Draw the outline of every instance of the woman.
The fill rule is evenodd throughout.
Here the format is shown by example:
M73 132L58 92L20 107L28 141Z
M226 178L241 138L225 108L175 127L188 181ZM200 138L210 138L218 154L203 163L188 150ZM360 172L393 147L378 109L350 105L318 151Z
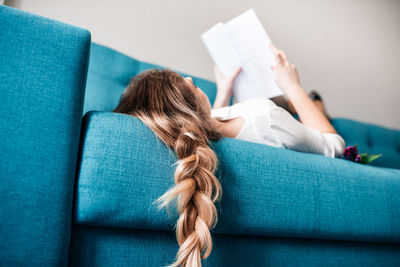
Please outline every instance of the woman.
M324 106L318 95L314 93L311 95L315 99L314 103L301 87L299 80L297 71L293 65L288 62L286 55L271 44L271 48L277 58L277 66L273 67L274 77L278 85L285 93L289 99L287 107L289 113L269 99L254 99L227 107L232 94L232 88L234 80L240 72L240 67L231 77L225 77L216 68L215 70L218 92L213 107L211 116L217 119L217 126L222 135L239 139L261 143L277 147L283 147L294 150L319 154L331 157L342 157L345 145L343 138L338 134L331 124L326 114ZM296 120L289 112L293 113L297 113L301 121L301 123Z
M191 78L184 78L176 73L168 70L148 70L134 77L123 93L119 103L114 112L129 114L142 120L167 146L175 151L178 159L175 175L175 185L157 200L161 209L177 197L177 205L180 216L176 224L176 237L180 247L175 261L171 266L201 266L201 261L210 255L212 248L212 240L210 231L217 223L217 212L214 203L222 198L222 188L214 173L217 167L217 158L209 143L224 136L289 148L301 151L320 153L329 156L340 156L344 148L344 141L337 133L321 110L317 108L301 87L295 67L289 63L284 53L272 46L271 48L277 57L277 64L273 69L275 80L290 99L300 118L301 124L285 110L277 106L270 100L255 99L227 107L232 91L233 82L240 70L230 77L224 77L217 71L217 86L218 90L213 111L206 95L194 85Z

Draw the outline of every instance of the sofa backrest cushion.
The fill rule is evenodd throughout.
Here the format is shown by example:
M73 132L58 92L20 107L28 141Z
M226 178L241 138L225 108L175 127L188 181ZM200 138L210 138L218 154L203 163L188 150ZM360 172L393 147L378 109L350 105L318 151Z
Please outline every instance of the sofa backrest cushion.
M0 214L0 266L67 266L71 222L73 186L75 178L86 76L89 58L90 40L90 33L86 30L11 8L0 5L0 137L0 193L1 197Z
M140 61L120 53L117 51L98 44L92 43L87 85L86 90L84 109L84 113L91 110L100 111L112 111L117 105L121 94L130 80L137 74L147 69L154 68L161 69L161 66ZM370 154L375 154L383 153L383 157L371 163L371 165L395 168L400 168L400 131L385 128L366 123L358 122L354 120L336 118L332 122L337 130L343 137L348 145L352 145L357 144L361 152L366 152ZM191 76L195 84L204 91L209 98L211 103L214 102L216 94L216 87L215 83L195 76ZM183 75L187 74L179 73Z
M220 180L224 191L221 203L216 204L220 218L215 233L274 236L393 242L400 242L400 189L400 170L362 165L341 159L331 158L320 155L304 153L229 138L225 138L212 144L219 159L219 167L216 175ZM159 141L152 131L139 120L128 115L105 112L92 112L86 114L83 121L80 168L77 184L75 217L74 224L107 227L159 230L173 230L173 225L178 217L173 206L169 214L164 210L160 211L151 203L169 189L174 183L175 154Z
M153 68L162 69L165 67L137 60L114 50L92 42L88 75L85 98L84 113L91 110L102 111L112 111L117 105L121 94L132 78L142 71ZM192 76L193 82L205 92L209 98L211 103L213 103L216 95L216 87L215 83L196 77ZM174 70L184 76L188 76L187 74Z
M352 146L356 144L360 153L377 154L382 154L382 157L370 163L370 165L400 169L400 130L391 129L371 124L343 118L337 118L332 120L332 124L338 132L346 141L346 146Z

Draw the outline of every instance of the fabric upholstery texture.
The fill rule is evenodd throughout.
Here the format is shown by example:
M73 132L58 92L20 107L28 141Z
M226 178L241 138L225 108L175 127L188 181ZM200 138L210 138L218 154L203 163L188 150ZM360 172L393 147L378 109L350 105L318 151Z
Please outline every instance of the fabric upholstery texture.
M306 239L291 239L268 237L261 237L242 235L228 235L214 234L213 239L213 250L208 259L202 261L203 266L219 266L223 267L240 266L246 267L251 266L363 266L400 266L400 247L392 244L383 244L360 242L348 242ZM132 229L121 229L97 227L74 226L71 248L70 266L77 267L95 266L99 267L118 266L165 266L172 263L178 248L174 233L162 231L147 231Z
M121 94L132 78L142 71L153 68L161 69L165 68L158 65L140 61L118 52L114 50L92 42L91 49L91 59L89 65L84 107L84 113L91 110L104 111L110 111L117 106ZM191 76L195 84L204 90L210 99L213 104L216 94L216 87L215 83L196 77ZM187 76L187 74L174 70L182 75Z
M0 6L0 137L0 193L1 197L0 214L0 266L65 266L68 260L67 255L69 247L72 207L73 187L76 169L85 85L89 57L90 35L88 31L12 8Z
M139 73L147 69L154 68L161 69L161 66L140 61L101 45L93 43L91 47L91 59L89 65L88 79L87 83L84 108L84 114L90 110L103 111L112 111L117 105L121 94L132 78ZM400 169L400 131L386 128L345 118L333 118L331 122L337 130L340 135L345 139L347 146L357 144L361 152L366 152L370 154L383 154L383 156L369 165L395 168ZM195 76L191 76L195 84L204 91L209 98L211 103L214 102L216 94L216 87L215 83ZM177 71L183 75L188 75Z
M396 169L366 166L340 159L335 159L319 155L298 152L232 139L226 138L212 144L219 158L219 168L217 173L224 190L222 201L217 207L220 216L215 233L229 234L311 238L400 243L400 170ZM77 184L75 223L94 226L156 230L172 230L177 217L173 209L168 213L164 211L158 211L155 205L150 204L174 185L173 178L175 156L139 119L123 114L91 111L85 115L82 132L81 164Z
M368 165L387 167L400 169L400 130L397 130L371 124L343 118L336 118L332 120L332 124L338 132L346 141L346 145L348 146L357 144L360 153L365 152L369 154L383 154L383 156L375 161L372 162Z
M133 76L146 69L163 67L134 59L106 47L96 44L90 45L90 33L86 30L11 8L0 6L0 117L0 190L2 203L0 207L0 266L160 266L172 263L178 247L173 229L177 216L174 204L169 211L159 210L152 203L173 185L175 155L140 121L130 116L108 112L115 107L123 90ZM232 266L301 265L400 266L400 152L399 131L345 119L333 119L333 123L349 146L356 142L362 152L384 153L384 157L373 163L378 167L361 165L343 160L292 151L226 138L211 145L219 157L219 167L216 174L223 187L222 201L217 204L219 219L217 226L212 232L214 243L213 253L203 266ZM215 83L193 76L194 83L205 91L213 104L216 91Z

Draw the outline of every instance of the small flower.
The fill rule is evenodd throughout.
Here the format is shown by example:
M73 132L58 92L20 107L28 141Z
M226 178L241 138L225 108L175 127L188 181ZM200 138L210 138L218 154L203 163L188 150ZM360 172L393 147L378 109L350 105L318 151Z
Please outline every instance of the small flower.
M368 153L363 153L359 154L358 151L357 145L353 145L355 146L350 146L346 147L343 153L343 157L347 160L353 161L358 163L367 164L381 157L382 155L383 154L371 155L366 154Z
M357 145L353 146L349 146L345 148L343 155L346 160L348 160L355 161L357 157L358 153Z

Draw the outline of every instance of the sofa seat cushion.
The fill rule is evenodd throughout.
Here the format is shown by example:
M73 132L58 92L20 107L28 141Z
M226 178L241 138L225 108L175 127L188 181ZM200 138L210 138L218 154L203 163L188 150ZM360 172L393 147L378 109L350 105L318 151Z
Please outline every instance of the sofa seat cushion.
M214 232L224 234L239 234L367 241L400 243L400 170L362 165L341 159L330 158L319 155L298 152L227 138L212 144L219 158L219 167L216 175L220 180L224 191L222 201L218 204L219 220ZM178 218L173 205L169 214L164 210L158 211L153 202L174 184L173 179L175 156L140 120L124 114L91 111L85 115L83 125L80 169L77 184L75 218L75 224L109 227L157 230L173 230L174 223Z

